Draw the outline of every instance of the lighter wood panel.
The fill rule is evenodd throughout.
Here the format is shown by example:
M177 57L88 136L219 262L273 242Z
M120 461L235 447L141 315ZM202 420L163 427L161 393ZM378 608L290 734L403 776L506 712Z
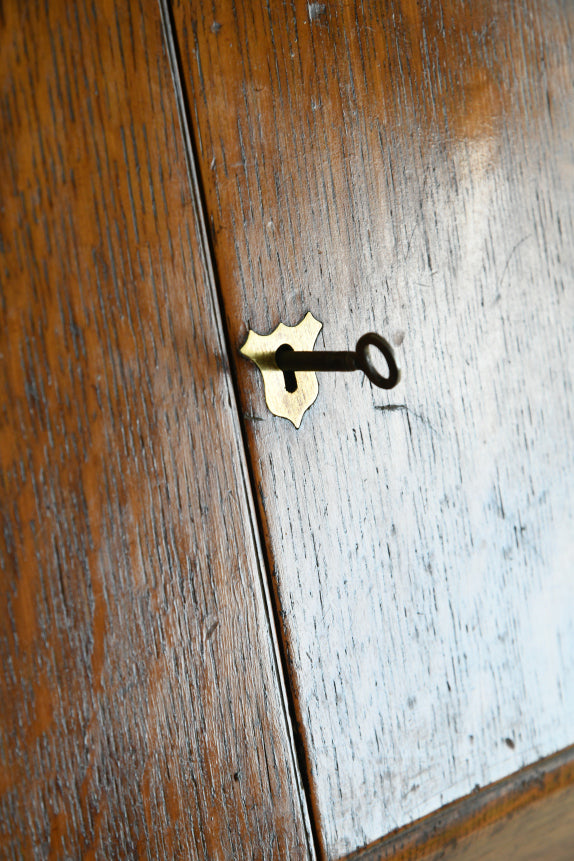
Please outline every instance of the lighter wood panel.
M250 328L265 334L282 321L293 326L309 310L324 324L317 347L351 348L364 331L375 330L394 341L404 380L389 396L354 375L322 377L318 399L298 430L267 412L260 375L238 353L234 356L271 565L307 756L313 799L326 854L333 859L573 741L574 665L572 374L574 243L573 5L561 2L425 3L211 3L176 0L174 10L228 327L237 351Z
M159 6L141 3L7 3L0 14L1 87L0 220L0 572L0 854L4 858L308 858L307 836L264 592L232 387L197 203L187 172L172 82L162 38Z

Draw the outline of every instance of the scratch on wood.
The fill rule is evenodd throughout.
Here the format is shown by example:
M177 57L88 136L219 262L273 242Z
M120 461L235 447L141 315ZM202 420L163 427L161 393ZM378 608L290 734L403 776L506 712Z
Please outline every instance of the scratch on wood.
M375 410L388 412L403 411L415 417L428 427L435 433L439 433L433 426L427 418L408 407L406 404L392 404L390 405L375 405Z

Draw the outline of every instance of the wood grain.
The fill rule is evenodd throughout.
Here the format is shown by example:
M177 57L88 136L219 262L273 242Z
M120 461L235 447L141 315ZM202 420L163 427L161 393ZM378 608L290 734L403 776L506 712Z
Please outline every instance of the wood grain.
M260 509L307 760L312 799L326 856L336 858L573 742L574 656L572 377L574 241L573 4L559 0L476 2L282 2L263 4L174 0L173 8L226 319L232 344ZM266 411L260 374L237 353L250 328L267 334L280 322L295 325L308 310L324 324L317 348L346 349L365 331L377 331L394 342L404 381L389 397L355 375L324 375L317 400L298 431Z
M234 397L198 204L188 176L171 75L163 45L159 6L147 3L53 3L3 3L1 15L0 164L0 479L2 527L0 531L0 854L4 858L305 858L311 853L277 665Z
M503 858L515 861L540 861L547 858L556 861L571 861L574 842L574 748L569 748L444 808L385 840L349 857L348 861L440 861L496 861Z

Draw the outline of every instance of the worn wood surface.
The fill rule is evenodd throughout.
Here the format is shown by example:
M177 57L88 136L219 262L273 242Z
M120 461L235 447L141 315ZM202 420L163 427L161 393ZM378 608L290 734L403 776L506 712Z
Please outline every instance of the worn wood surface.
M516 774L450 805L365 850L348 857L348 861L430 861L499 861L506 858L515 861L571 861L574 842L574 749L570 748L522 770Z
M0 498L0 855L4 858L302 858L308 855L306 830L262 582L234 397L197 204L188 176L170 71L162 39L159 7L152 3L52 3L4 3L0 15L0 189Z
M260 508L307 762L313 804L326 856L336 858L569 744L574 738L574 655L572 378L574 242L574 109L572 92L574 4L562 0L422 3L394 0L377 3L275 3L174 1L173 10L216 262L239 385ZM266 410L260 374L238 352L250 327L264 335L281 321L293 326L309 309L324 325L316 348L351 348L362 333L374 329L394 341L404 380L389 396L354 375L324 375L317 400L298 431Z

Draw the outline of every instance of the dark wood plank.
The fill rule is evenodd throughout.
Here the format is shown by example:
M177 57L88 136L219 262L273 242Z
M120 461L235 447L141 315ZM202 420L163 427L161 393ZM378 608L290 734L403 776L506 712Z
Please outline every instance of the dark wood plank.
M572 378L574 239L573 4L562 0L418 3L411 0L249 3L172 0L225 313L234 356L260 506L317 818L326 855L336 858L573 742L574 666ZM356 375L324 375L318 397L298 430L267 412L259 372L237 353L250 327L263 335L281 322L294 325L310 310L324 325L316 348L351 348L362 333L374 330L393 340L404 380L389 396Z
M574 749L570 748L444 808L372 847L348 857L348 861L452 861L498 861L505 858L514 861L539 861L546 858L555 861L570 861L574 844Z
M188 175L157 4L53 1L3 4L1 13L0 168L0 486L2 523L0 531L0 853L3 858L307 858L306 823L285 712L233 393L200 215Z

